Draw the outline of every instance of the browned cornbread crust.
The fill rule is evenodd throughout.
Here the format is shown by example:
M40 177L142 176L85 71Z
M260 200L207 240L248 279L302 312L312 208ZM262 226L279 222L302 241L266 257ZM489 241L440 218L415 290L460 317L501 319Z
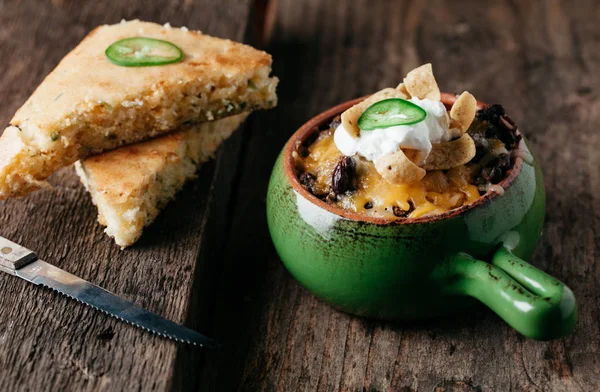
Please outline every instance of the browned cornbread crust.
M247 117L249 113L243 113L219 120L187 127L176 132L138 144L123 147L76 163L76 168L82 182L91 194L94 203L98 209L98 219L101 224L107 227L105 231L122 247L130 246L141 237L143 228L151 224L168 201L174 198L177 193L189 179L193 178L199 166L212 157L222 142L230 136Z
M272 59L269 54L245 45L205 35L199 32L135 20L96 28L74 49L57 66L17 112L0 138L0 199L23 195L44 186L46 178L59 168L98 153L158 136L184 125L211 121L246 111L275 106L277 101L275 90L278 80L270 76ZM182 62L162 66L140 67L123 67L112 64L103 53L114 41L134 36L150 37L170 41L182 49L184 56Z

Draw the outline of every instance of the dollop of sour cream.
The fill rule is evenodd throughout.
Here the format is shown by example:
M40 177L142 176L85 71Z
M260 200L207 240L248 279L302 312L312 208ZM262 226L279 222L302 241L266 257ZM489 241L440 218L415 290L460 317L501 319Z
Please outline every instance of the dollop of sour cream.
M424 161L432 150L432 144L450 140L449 121L446 109L442 102L425 99L411 98L409 101L423 108L427 114L426 118L421 122L410 125L401 125L378 129L361 131L359 138L353 138L342 125L338 126L334 134L334 142L337 148L346 156L359 155L370 161L375 162L383 156L397 151L402 148L418 150Z

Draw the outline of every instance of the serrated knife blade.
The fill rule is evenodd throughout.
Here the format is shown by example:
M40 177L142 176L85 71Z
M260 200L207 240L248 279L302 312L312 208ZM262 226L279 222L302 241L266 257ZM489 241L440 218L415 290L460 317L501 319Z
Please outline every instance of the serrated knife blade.
M34 252L4 238L0 236L0 270L7 273L21 278L37 285L43 285L60 293L92 307L118 319L159 335L176 341L209 348L219 347L217 342L203 335L149 311L104 289L39 259Z

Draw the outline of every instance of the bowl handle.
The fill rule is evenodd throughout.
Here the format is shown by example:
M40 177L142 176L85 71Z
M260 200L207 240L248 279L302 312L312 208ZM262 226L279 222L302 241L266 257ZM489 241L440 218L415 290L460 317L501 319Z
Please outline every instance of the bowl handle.
M566 285L517 257L505 247L501 247L495 253L490 263L478 260L464 253L459 253L453 256L434 270L434 277L441 285L443 292L449 295L468 296L478 299L491 309L512 327L525 336L538 340L547 340L559 338L567 335L573 330L577 317L577 306L573 293Z

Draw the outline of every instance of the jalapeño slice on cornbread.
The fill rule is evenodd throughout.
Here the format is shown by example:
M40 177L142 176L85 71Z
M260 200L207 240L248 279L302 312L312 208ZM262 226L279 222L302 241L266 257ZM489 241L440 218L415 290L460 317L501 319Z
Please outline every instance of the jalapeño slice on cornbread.
M46 185L45 180L57 169L98 153L158 136L184 125L210 121L248 111L275 106L277 78L269 77L272 59L268 54L245 45L205 35L198 32L134 20L114 25L100 26L93 31L59 63L22 107L17 112L0 138L0 199L23 195ZM182 58L174 63L138 66L124 66L113 63L106 55L107 49L116 42L132 37L139 37L167 42L182 51ZM139 54L147 55L142 47Z
M196 172L200 164L211 158L219 146L244 120L249 113L243 113L226 118L189 127L165 136L134 145L124 147L77 162L75 167L82 182L91 195L93 203L98 207L99 222L106 227L105 232L110 236L123 248L131 245L139 239L144 228L153 222L161 210Z

